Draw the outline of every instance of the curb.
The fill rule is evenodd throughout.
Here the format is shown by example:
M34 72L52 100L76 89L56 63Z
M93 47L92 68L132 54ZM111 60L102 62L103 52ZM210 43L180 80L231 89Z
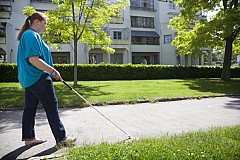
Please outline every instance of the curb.
M224 94L222 95L203 96L189 97L185 97L167 98L158 98L154 100L144 100L128 101L124 101L110 102L92 103L90 103L94 106L99 106L116 105L125 105L145 103L155 103L160 102L177 101L183 100L198 99L208 98L221 97L240 97L240 94ZM19 106L16 106L16 108L4 108L0 108L0 112L7 111L14 111L23 110L23 108L17 108ZM91 107L89 106L82 107L72 106L67 106L63 105L65 106L59 106L59 108L64 109L69 109L80 108ZM38 109L42 109L44 108L40 106Z

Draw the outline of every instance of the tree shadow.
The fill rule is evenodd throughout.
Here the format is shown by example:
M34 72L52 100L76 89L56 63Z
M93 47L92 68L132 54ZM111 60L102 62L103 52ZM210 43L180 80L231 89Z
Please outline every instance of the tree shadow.
M230 81L222 81L218 79L195 79L191 80L187 80L185 84L186 85L190 88L190 89L199 91L204 93L208 92L221 95L228 95L230 96L235 99L223 106L226 108L231 109L235 109L240 110L240 80L238 79L233 79Z
M226 105L224 105L225 108L232 109L240 110L240 96L233 96L231 97L235 99L231 101L232 102L226 103Z
M0 132L3 133L8 132L10 130L14 129L18 129L22 127L22 112L24 111L18 110L14 110L10 111L1 111L0 114L0 124L1 124L0 128ZM43 109L38 109L36 115L35 120L38 122L35 125L37 126L44 125L48 123L45 111L41 110Z
M22 115L20 111L1 111L0 114L0 124L1 124L0 128L0 132L3 133L8 131L8 130L20 128L21 126L21 117Z
M12 160L17 159L17 157L27 150L31 148L33 146L22 146L18 148L11 152L10 152L2 157L1 160Z
M87 106L85 101L78 96L71 90L66 86L63 84L61 85L56 85L55 89L57 97L58 97L59 106L62 107L66 106L69 107L75 107L77 106L79 108L85 107ZM85 99L88 100L89 98L89 97L106 95L110 95L111 93L112 92L107 92L101 91L101 88L108 86L109 85L99 85L92 87L87 86L82 84L77 86L73 86L70 82L69 85ZM71 104L72 106L68 105Z
M196 90L200 92L208 92L216 94L233 95L240 95L240 87L236 87L239 86L240 86L240 80L238 79L233 79L230 81L222 81L219 79L206 79L202 78L204 79L188 79L185 83L184 85L188 86L190 90Z
M7 108L12 107L23 108L24 102L24 89L23 89L19 87L11 87L7 86L9 87L1 87L1 90L0 95L1 99L0 104L1 108Z
M20 155L27 150L33 147L34 146L22 146L18 148L13 151L10 152L2 157L1 160L12 160L17 159L19 155ZM58 151L57 147L53 146L55 147L52 147L43 151L28 158L21 159L23 160L28 159L32 157L35 157L46 156L56 152L57 151Z
M20 87L12 86L8 86L6 87L1 87L1 90L0 95L1 99L0 104L1 108L24 108L24 89ZM77 106L84 107L86 106L85 102L77 96L66 86L62 83L58 82L54 84L56 94L58 99L59 105L61 107L67 106L68 108L70 103L72 106L73 107ZM68 82L70 86L71 86L80 94L85 98L87 99L91 96L106 95L112 94L109 92L105 92L101 91L101 88L106 86L108 85L98 85L93 86L93 87L82 84L80 84L76 87L72 85L74 83L72 82Z
M22 112L24 111L18 110L14 110L10 111L0 111L0 133L3 134L14 129L20 129L22 126ZM43 109L38 108L37 111L35 119L36 123L35 122L35 127L41 126L44 125L49 125L47 118L46 113ZM59 109L59 115L64 116L65 109Z
M33 157L38 157L50 155L58 151L58 148L55 146L52 147L41 152L32 156ZM31 158L30 156L28 159Z
M88 106L85 101L78 96L66 86L63 84L62 84L55 85L55 89L57 96L59 104L59 107L65 107L63 106L71 107L75 107L82 108ZM0 112L0 132L3 133L8 131L12 129L16 129L21 128L22 118L22 110L5 110L1 111ZM78 85L80 86L74 87L73 88L78 92L87 100L90 96L107 95L112 93L102 92L101 93L100 89L105 86L90 87L82 85ZM19 99L24 99L24 90L20 88L20 89L16 87L1 87L1 89L14 91L18 90L16 94L11 92L11 94L7 93L10 100L10 101L14 101L19 102ZM38 123L35 125L42 125L47 123L46 113L37 111L36 118ZM20 105L21 106L22 105L23 106L22 102L16 106L13 105L17 105L14 102L12 105L10 102L6 104L10 104L8 107L12 106L16 107ZM38 110L43 108L40 103ZM63 111L59 111L60 114ZM2 93L2 91L0 95L1 97Z

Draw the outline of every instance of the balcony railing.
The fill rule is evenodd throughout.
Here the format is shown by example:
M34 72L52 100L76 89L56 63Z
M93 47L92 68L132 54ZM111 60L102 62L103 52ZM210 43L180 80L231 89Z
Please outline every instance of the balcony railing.
M136 10L147 11L153 11L151 12L155 11L154 8L140 7L134 6L130 6L131 11L132 10Z
M141 24L132 24L131 27L142 28L155 28L154 25L155 24L147 24L149 25Z
M132 44L137 45L159 45L161 43L157 42L132 42Z
M0 37L0 44L6 44L6 37Z
M11 12L10 14L10 12L0 11L0 19L10 19Z
M35 2L44 3L52 3L52 0L31 0L31 2Z
M10 4L8 5L0 5L0 19L10 19L11 12L11 8Z
M128 45L129 44L129 40L117 39L113 39L112 42L112 44L117 45Z

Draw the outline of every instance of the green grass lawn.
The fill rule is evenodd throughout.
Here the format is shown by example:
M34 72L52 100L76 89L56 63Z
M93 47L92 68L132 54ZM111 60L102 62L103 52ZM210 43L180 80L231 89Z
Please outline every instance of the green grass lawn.
M183 134L179 135L169 136L158 138L150 138L130 141L125 143L121 142L112 144L108 143L104 143L97 145L86 145L72 149L67 156L61 158L61 159L82 160L184 160L227 160L240 160L240 126L231 126L233 127L217 128L213 128L207 131L201 131Z
M169 98L173 98L196 97L200 98L204 96L215 96L219 95L240 94L240 79L232 79L231 81L227 82L220 81L219 79L189 79L185 80L179 79L173 79L171 80L143 80L121 81L80 81L78 86L73 88L78 92L87 100L94 104L98 104L103 105L107 103L113 102L122 103L135 103L142 100L153 101L160 99ZM0 108L23 108L24 100L24 89L22 89L19 83L0 83L0 90L1 88L0 97L1 97L0 104ZM61 82L54 82L55 88L59 103L60 107L82 107L86 106L83 100ZM73 85L73 82L67 82L68 84Z

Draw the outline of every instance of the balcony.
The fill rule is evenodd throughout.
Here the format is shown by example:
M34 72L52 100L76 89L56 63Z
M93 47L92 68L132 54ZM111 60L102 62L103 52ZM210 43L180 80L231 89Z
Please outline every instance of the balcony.
M11 12L10 14L10 12L6 12L0 11L0 19L10 19Z
M130 43L130 29L128 27L124 27L120 28L122 27L116 28L107 27L103 29L107 34L107 35L111 37L112 41L112 45L129 45Z
M121 19L112 19L108 22L111 24L123 24L124 22L123 18Z
M0 44L6 44L6 22L1 22L0 25Z
M0 44L6 44L6 37L0 37Z
M52 0L31 0L31 6L35 8L37 11L44 12L49 10L53 10L53 9L57 8L57 4L53 3L52 4Z
M146 53L149 52L147 53L154 52L160 52L161 50L159 49L161 49L160 45L147 45L141 44L143 45L136 44L132 44L131 47L131 51L134 52L141 52L139 53L146 52Z
M128 45L129 44L129 40L117 39L113 39L112 41L112 45Z
M131 32L132 42L130 42L134 45L158 45L160 44L159 41L160 36L154 31L136 31L132 30Z
M4 49L0 48L0 63L6 62L6 51Z
M5 5L0 4L0 19L10 19L11 11L11 5L9 4L8 6L7 4Z
M31 2L46 3L52 3L52 0L31 0Z
M146 23L138 24L135 23L131 25L131 27L140 28L149 28L154 29L155 27L153 23L147 24Z
M130 9L132 10L143 11L147 11L154 12L157 11L153 9L155 8L144 7L132 6L131 6L130 5Z

